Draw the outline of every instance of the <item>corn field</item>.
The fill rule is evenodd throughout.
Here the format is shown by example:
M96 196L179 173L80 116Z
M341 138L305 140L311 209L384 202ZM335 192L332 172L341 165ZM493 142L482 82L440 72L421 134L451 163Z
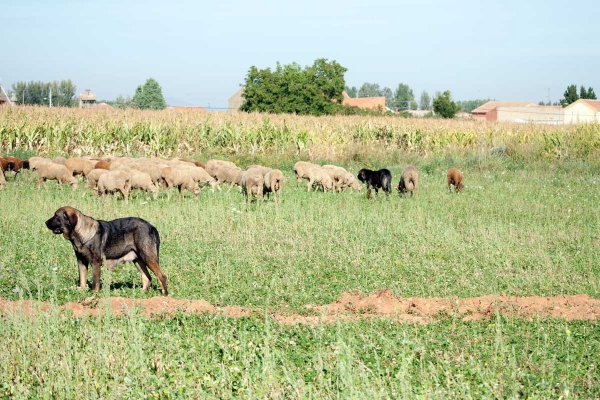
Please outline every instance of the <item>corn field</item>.
M161 111L85 109L34 107L2 107L0 111L0 149L2 154L18 151L44 156L63 155L105 155L160 156L164 157L187 156L218 152L226 155L288 153L339 160L358 149L398 150L423 156L451 151L474 152L500 151L506 154L538 159L542 158L561 159L568 158L583 159L597 156L600 149L600 125L543 125L481 122L477 121L430 119L408 119L391 116L372 117L358 116L332 116L318 117L287 115L232 113L209 113L192 110L168 110Z

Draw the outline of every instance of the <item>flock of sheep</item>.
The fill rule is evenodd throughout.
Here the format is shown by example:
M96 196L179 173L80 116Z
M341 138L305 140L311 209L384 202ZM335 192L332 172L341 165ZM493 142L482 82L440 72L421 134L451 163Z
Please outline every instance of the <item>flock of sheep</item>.
M132 190L144 191L156 200L160 188L164 188L170 200L173 188L177 187L181 195L186 190L197 196L205 187L210 186L212 191L221 190L221 185L228 185L230 191L233 186L239 186L248 202L255 198L262 199L264 195L273 194L275 201L280 200L284 182L284 175L280 170L258 165L251 165L245 171L232 162L213 159L205 163L188 159L176 158L171 160L159 158L140 158L107 156L102 158L84 157L65 158L59 157L52 158L32 157L28 160L21 160L15 157L0 157L2 171L13 171L17 173L22 169L36 170L38 177L38 188L48 180L56 180L61 188L63 183L70 184L75 190L79 183L78 175L84 177L87 181L83 195L90 189L100 196L110 193L121 193L126 203ZM389 195L391 191L391 173L386 169L375 171L361 169L357 175L358 179L351 173L341 167L333 165L319 165L299 160L294 166L297 187L302 180L306 180L308 191L321 189L325 191L340 192L345 189L361 191L362 187L359 181L366 184L368 199L373 188L377 193L380 188ZM398 186L399 193L416 193L418 185L418 173L414 166L408 166L403 170ZM451 168L446 176L449 190L453 187L457 192L463 188L463 175L457 168ZM0 176L0 190L7 186L3 172Z
M279 170L254 164L245 171L231 162L219 160L210 160L205 164L199 161L184 159L176 159L113 157L94 158L90 157L78 157L72 158L56 157L52 159L36 157L23 161L13 157L0 157L3 171L12 171L17 173L22 169L36 170L38 188L48 180L56 180L61 188L63 183L70 185L75 191L79 184L78 176L86 177L87 183L84 192L84 196L88 189L92 189L99 195L119 192L127 203L132 190L145 191L156 199L160 188L165 188L169 199L174 186L178 188L181 195L186 189L196 196L208 185L214 193L215 188L221 190L220 185L240 186L243 193L249 201L254 197L262 198L264 194L273 194L276 200L280 197L284 182L283 173ZM4 174L0 174L0 190L6 186Z

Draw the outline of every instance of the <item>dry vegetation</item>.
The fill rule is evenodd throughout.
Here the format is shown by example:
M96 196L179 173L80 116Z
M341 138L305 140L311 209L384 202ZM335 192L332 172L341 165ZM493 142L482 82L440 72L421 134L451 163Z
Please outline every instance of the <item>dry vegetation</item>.
M319 117L234 113L206 113L195 111L85 110L60 108L21 107L0 109L0 144L4 154L16 150L48 156L63 154L73 156L84 154L113 154L143 156L158 155L166 157L187 156L218 152L226 155L268 153L342 162L359 159L365 154L382 153L397 150L422 155L452 151L495 151L533 159L589 158L600 150L600 125L572 125L564 126L494 123L431 119L406 119L392 116L376 117L352 116Z

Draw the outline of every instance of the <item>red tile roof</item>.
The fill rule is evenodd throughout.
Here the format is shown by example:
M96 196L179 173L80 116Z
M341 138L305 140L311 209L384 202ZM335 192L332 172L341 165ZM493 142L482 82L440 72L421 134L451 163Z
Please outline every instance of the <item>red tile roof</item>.
M589 108L595 111L596 112L600 112L600 100L599 100L580 99L573 103L572 103L568 106L565 108L569 108L578 103L582 103L586 105Z

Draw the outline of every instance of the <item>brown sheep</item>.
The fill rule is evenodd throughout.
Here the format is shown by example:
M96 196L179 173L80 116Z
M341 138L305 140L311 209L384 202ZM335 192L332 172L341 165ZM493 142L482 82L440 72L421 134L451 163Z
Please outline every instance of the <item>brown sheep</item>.
M171 192L173 187L178 187L180 195L183 195L183 190L187 189L188 191L192 192L195 196L200 193L200 189L198 185L186 171L185 171L170 167L163 168L163 176L167 186L167 196L169 200L171 196Z
M411 165L406 167L402 172L398 186L398 191L400 195L410 192L411 198L417 192L418 188L418 175L417 171L415 167Z
M297 187L302 179L308 179L308 170L311 168L316 167L320 167L319 165L308 162L302 161L298 161L294 166L294 170L296 177Z
M14 163L10 162L5 158L4 157L0 157L0 167L2 172L8 171L12 171L14 168Z
M123 196L125 203L128 204L128 200L131 189L130 173L126 171L119 170L115 171L109 171L101 175L98 180L97 187L97 191L99 195L103 195L107 193L115 193L120 192Z
M10 156L4 157L4 159L9 163L13 163L12 172L13 170L16 174L17 173L23 168L27 169L26 165L25 167L24 165L24 161L19 158Z
M73 157L75 158L70 158L66 161L65 165L70 172L74 175L86 175L93 169L94 169L97 162L96 160L84 159L85 158Z
M250 168L242 174L241 182L242 192L245 198L246 198L246 202L250 202L255 195L258 199L262 200L263 196L263 175L259 168Z
M451 185L455 187L454 188L457 193L464 187L463 180L463 175L461 171L456 168L450 168L448 171L447 175L447 179L448 191L452 191Z
M333 190L333 181L325 170L318 166L309 169L306 173L306 179L308 179L307 187L309 192L310 192L313 185L317 184L322 187L324 192L328 190ZM317 189L315 187L315 192Z
M47 190L47 186L46 182L48 179L53 180L57 180L60 188L62 189L62 183L65 182L72 186L73 190L76 190L78 186L78 181L73 176L66 166L49 161L49 162L39 164L37 167L38 181L38 189L40 188L42 181Z
M99 169L110 170L111 168L111 163L107 161L102 160L95 163L94 169Z
M263 192L269 196L271 192L273 193L275 201L280 200L284 182L284 177L282 171L275 169L268 172L264 175Z

